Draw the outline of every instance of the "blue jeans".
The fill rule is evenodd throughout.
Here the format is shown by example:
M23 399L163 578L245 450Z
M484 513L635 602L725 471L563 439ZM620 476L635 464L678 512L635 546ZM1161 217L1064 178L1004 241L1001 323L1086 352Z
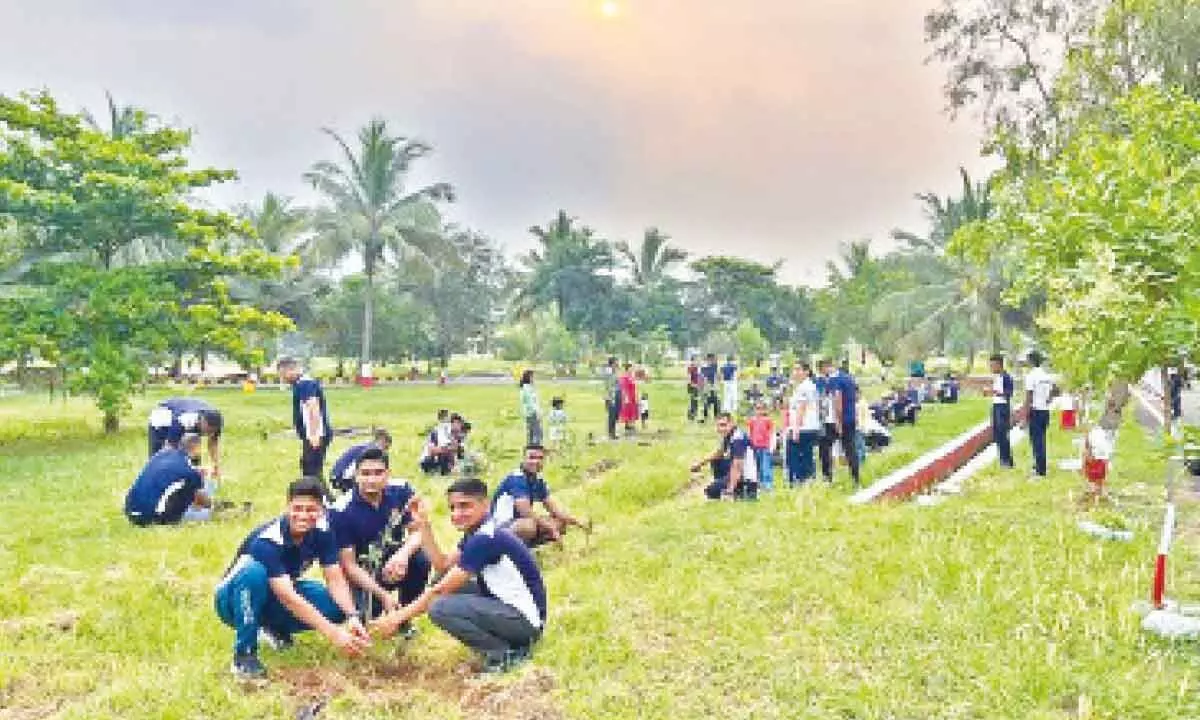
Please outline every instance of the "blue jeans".
M754 449L759 481L761 488L768 491L773 489L773 463L772 450L765 448L756 448Z
M794 484L798 484L816 478L816 466L814 456L814 450L818 440L818 431L800 431L796 440L789 440L789 447L794 453L794 464L790 470L789 480Z
M259 628L265 627L283 638L310 628L294 616L275 596L269 587L266 569L260 562L251 560L217 588L214 599L215 609L222 622L236 630L235 654L257 653ZM295 580L294 584L297 592L331 622L342 623L346 617L324 585L313 580Z
M855 438L854 443L856 452L858 456L860 465L866 460L867 450L864 434L860 431L855 432Z

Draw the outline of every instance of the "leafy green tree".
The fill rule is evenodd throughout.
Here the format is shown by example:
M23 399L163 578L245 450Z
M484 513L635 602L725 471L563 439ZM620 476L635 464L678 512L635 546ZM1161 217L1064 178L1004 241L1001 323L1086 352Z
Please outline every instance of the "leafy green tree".
M1024 272L1016 278L1014 294L1019 298L1046 287L1052 297L1039 321L1056 368L1078 384L1110 388L1110 396L1125 397L1125 386L1152 368L1173 363L1180 348L1195 348L1200 334L1200 305L1193 289L1200 286L1200 251L1194 239L1200 235L1200 103L1179 93L1142 87L1116 103L1110 113L1117 123L1099 119L1083 124L1044 171L1032 176L1008 176L993 219L966 227L953 241L967 253L984 253L1000 242L1015 243L1022 255ZM1112 428L1120 417L1111 415L1105 421Z
M614 247L623 258L631 274L633 285L643 290L653 287L667 277L670 270L686 261L689 253L669 245L670 238L657 228L651 227L646 230L640 247L635 251L626 241L618 241Z
M454 199L453 187L439 182L409 193L406 183L413 164L430 152L431 147L423 142L391 134L384 120L374 119L359 131L357 148L352 147L335 130L323 130L336 142L341 154L340 162L317 162L304 177L329 200L330 205L317 211L314 221L316 236L307 251L317 265L336 265L352 254L361 260L365 282L360 360L360 372L372 359L374 283L378 270L390 258L413 252L431 256L441 252L441 218L437 203Z
M750 319L743 319L734 330L734 337L737 347L737 351L743 363L750 363L762 358L767 354L769 347L767 340L757 326Z
M596 237L592 229L582 225L563 210L544 227L531 227L530 232L540 245L520 259L524 269L522 281L515 300L518 315L528 317L537 309L552 308L567 328L574 332L591 331L601 338L617 326L612 317L614 281L612 274L615 262L612 244Z
M188 201L196 190L234 177L232 171L190 168L185 153L190 143L190 133L159 124L143 111L131 111L121 133L96 130L82 114L63 113L48 92L0 98L0 217L26 232L18 233L22 257L8 275L24 289L19 297L0 298L0 322L17 341L0 343L1 359L32 351L65 367L70 385L95 397L107 431L115 430L130 395L145 377L147 364L161 357L171 338L181 336L244 361L255 359L245 340L247 332L272 333L290 324L286 318L232 301L227 290L227 277L278 273L279 265L260 252L229 256L212 250L216 239L247 230L234 216L197 207ZM146 238L162 238L178 244L183 251L173 259L142 266L116 262L121 251Z

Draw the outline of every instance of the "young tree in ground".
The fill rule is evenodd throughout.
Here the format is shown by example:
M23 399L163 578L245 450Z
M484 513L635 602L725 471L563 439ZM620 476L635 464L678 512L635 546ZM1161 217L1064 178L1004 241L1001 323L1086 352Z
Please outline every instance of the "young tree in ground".
M48 92L0 98L0 214L29 232L20 234L22 255L30 262L18 262L12 274L24 289L24 297L0 299L0 325L23 341L0 346L23 353L35 348L41 357L62 364L72 386L95 397L107 431L115 430L129 397L145 377L148 364L162 358L171 339L183 336L202 346L225 351L239 359L252 359L245 345L245 331L271 333L289 324L285 318L234 302L228 296L225 279L240 275L268 275L279 271L279 265L261 253L227 256L211 250L214 240L249 230L232 215L200 208L189 202L194 190L234 178L233 171L190 168L186 155L191 133L160 124L140 110L122 111L120 132L95 129L82 114L63 113ZM169 241L176 256L141 266L119 261L121 251L149 239Z
M1022 272L1013 291L1018 299L1046 287L1050 299L1039 322L1056 367L1077 383L1110 388L1117 399L1103 424L1115 428L1127 383L1138 380L1148 370L1175 362L1180 349L1200 346L1200 303L1195 292L1200 282L1200 158L1200 103L1181 95L1143 87L1116 103L1107 116L1083 124L1044 171L1032 176L1008 178L992 220L968 226L953 241L967 253L985 253L999 244L1015 242L1022 256Z

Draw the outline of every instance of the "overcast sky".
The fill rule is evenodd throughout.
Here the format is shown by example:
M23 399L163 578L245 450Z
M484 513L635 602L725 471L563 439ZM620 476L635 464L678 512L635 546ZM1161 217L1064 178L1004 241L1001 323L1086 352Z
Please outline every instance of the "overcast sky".
M977 128L967 117L953 124L942 112L941 68L923 65L922 16L930 0L619 0L620 13L606 18L600 0L0 0L0 93L45 86L73 107L102 108L105 88L122 104L136 104L195 130L198 161L239 170L242 180L217 193L221 204L252 200L268 190L311 200L299 176L316 159L334 159L332 143L317 130L326 125L349 134L374 114L386 118L398 132L423 138L436 147L413 181L450 180L460 192L449 218L489 233L514 254L531 246L526 229L564 208L611 238L636 240L645 226L657 225L688 251L786 261L784 275L793 282L819 283L840 242L872 236L883 247L889 228L922 226L915 191L953 191L959 164L982 173Z

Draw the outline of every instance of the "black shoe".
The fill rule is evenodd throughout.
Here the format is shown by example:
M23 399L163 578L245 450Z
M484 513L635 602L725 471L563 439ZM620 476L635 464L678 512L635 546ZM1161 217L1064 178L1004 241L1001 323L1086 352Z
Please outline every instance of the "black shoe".
M256 654L250 653L236 654L233 661L231 669L234 676L240 680L258 680L265 679L267 675L266 667L259 661Z

